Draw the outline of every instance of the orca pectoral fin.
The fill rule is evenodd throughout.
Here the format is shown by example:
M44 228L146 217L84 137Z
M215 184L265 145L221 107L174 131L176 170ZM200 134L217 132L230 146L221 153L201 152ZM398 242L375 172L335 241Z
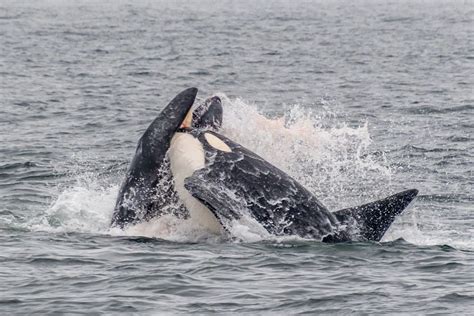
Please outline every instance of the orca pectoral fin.
M217 218L225 229L227 230L233 220L237 220L241 217L238 211L245 208L244 202L235 195L235 192L230 189L225 187L218 182L208 176L208 169L202 169L197 171L191 176L185 179L184 187L188 190L191 195L205 205Z
M397 215L401 214L417 195L418 189L407 190L377 201L351 208L340 210L333 213L342 225L345 226L345 230L334 235L325 236L327 237L322 241L331 242L343 241L352 239L350 231L356 231L362 240L376 241L380 241L387 230L395 219Z

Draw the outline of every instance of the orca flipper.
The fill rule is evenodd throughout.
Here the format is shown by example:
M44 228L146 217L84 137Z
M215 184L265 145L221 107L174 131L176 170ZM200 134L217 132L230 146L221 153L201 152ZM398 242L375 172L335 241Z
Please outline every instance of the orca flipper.
M346 228L334 234L326 236L323 240L325 242L336 242L352 240L357 240L353 234L358 235L360 240L376 241L380 241L387 230L395 219L397 215L401 214L404 210L418 194L418 189L407 190L377 201L351 208L340 210L333 213L341 224Z
M238 220L241 216L241 211L245 210L246 206L244 201L235 195L234 191L222 187L221 183L213 181L209 181L208 174L208 170L203 169L196 172L190 177L186 178L185 187L191 194L195 198L205 205L216 217L225 229L231 224L232 220Z
M157 203L157 197L156 184L161 181L167 174L162 169L166 168L165 159L172 138L177 129L179 128L193 104L198 90L197 88L189 88L178 94L161 112L149 126L138 142L136 152L127 172L126 178L121 187L118 196L111 223L112 226L118 226L122 228L126 225L142 220L147 220L157 215L162 209ZM160 194L169 195L175 194L172 188L166 192L160 192Z

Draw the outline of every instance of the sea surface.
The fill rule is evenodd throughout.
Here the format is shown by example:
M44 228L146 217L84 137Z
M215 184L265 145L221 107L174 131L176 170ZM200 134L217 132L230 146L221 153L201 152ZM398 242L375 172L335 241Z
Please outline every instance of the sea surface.
M64 314L111 315L226 314L257 315L335 314L474 315L474 1L442 1L249 1L131 1L45 1L0 0L0 315ZM232 242L205 238L175 220L149 228L137 227L122 230L109 228L118 189L134 153L138 138L162 108L180 91L191 86L199 88L198 102L214 94L224 99L224 134L253 150L301 182L332 211L372 201L406 189L417 188L421 194L394 223L381 242L329 244L292 237L280 238L249 233L243 226L239 238Z

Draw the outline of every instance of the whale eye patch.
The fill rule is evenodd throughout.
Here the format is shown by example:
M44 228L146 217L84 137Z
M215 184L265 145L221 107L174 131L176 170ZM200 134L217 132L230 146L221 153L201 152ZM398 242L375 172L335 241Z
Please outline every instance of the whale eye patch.
M232 152L231 148L220 139L214 135L209 133L205 133L204 136L208 144L214 148L221 151L226 152Z

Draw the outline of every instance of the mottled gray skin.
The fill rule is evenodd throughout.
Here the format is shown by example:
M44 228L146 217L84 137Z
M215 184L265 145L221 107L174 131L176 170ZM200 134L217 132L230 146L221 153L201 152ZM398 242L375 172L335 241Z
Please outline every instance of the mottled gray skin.
M185 130L200 140L203 145L206 156L206 167L196 172L185 180L185 188L196 198L206 205L216 216L225 228L231 225L232 220L237 220L244 214L248 214L256 220L270 233L277 236L294 235L305 238L321 240L327 242L337 242L353 240L368 240L379 241L397 215L401 213L417 194L416 190L404 191L388 198L361 206L332 213L310 192L294 179L253 152L215 132L189 129ZM209 145L204 137L205 133L210 133L222 140L231 148L231 152L221 151Z

